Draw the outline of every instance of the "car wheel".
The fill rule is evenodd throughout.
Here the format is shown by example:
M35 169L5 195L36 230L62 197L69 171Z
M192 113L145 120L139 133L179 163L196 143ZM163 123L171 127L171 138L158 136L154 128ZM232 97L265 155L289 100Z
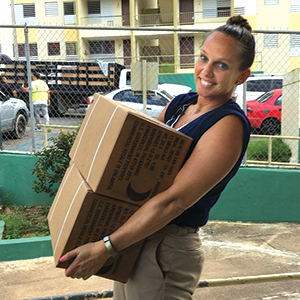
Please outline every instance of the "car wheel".
M268 135L272 135L279 134L281 131L281 124L279 120L277 119L267 119L265 120L264 120L261 126L262 133Z
M19 113L16 118L15 121L14 125L13 134L14 138L22 138L25 134L27 122L27 120L23 113Z

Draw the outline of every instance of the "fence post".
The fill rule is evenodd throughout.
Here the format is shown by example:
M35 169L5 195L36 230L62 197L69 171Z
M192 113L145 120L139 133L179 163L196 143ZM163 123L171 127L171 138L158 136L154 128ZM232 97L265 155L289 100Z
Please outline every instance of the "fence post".
M29 45L28 30L27 23L25 23L24 31L25 37L25 50L27 69L28 87L29 91L29 95L30 115L30 124L31 128L32 146L32 152L34 153L36 152L36 148L35 129L34 110L33 108L32 95L31 76L31 69L30 58Z

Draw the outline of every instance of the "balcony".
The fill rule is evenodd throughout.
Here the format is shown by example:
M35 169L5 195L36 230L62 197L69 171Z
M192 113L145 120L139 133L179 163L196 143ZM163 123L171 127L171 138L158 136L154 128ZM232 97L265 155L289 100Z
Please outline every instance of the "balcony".
M211 22L215 23L224 22L230 15L230 8L225 10L208 10L197 12L180 12L178 18L178 25L185 25L204 24L211 23ZM169 12L165 13L146 13L140 14L136 16L136 22L135 26L140 27L165 26L174 26L173 12Z
M225 10L208 10L197 12L180 12L178 16L178 25L189 25L202 24L217 23L224 22L230 15L230 8ZM145 10L144 14L136 14L134 27L145 27L168 26L174 26L173 12L157 13L149 12L149 10ZM81 25L87 25L110 26L130 26L130 19L129 15L113 15L91 14L86 17L81 17Z
M95 14L91 14L86 17L82 17L81 20L81 25L95 25L95 24L99 26L129 26L129 16L125 15L110 15L112 16L106 15Z

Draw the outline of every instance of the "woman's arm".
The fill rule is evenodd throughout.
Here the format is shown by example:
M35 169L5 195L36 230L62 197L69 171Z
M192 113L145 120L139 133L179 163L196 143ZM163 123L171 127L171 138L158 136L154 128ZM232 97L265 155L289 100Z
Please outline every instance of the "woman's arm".
M185 210L194 204L227 175L235 164L241 154L243 142L243 128L241 120L235 116L231 115L225 117L219 121L204 134L199 141L190 157L181 169L170 188L152 198L147 202L121 227L110 236L114 250L118 252L158 231L179 215ZM97 272L104 264L109 256L103 241L87 244L67 253L63 258L64 261L75 258L72 263L66 271L66 276L86 279Z

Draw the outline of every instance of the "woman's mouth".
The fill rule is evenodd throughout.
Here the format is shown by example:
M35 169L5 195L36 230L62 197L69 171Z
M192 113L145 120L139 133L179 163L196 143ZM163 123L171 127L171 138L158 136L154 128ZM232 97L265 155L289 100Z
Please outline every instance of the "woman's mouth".
M213 84L213 83L206 81L203 79L201 79L201 84L205 86L212 86Z

